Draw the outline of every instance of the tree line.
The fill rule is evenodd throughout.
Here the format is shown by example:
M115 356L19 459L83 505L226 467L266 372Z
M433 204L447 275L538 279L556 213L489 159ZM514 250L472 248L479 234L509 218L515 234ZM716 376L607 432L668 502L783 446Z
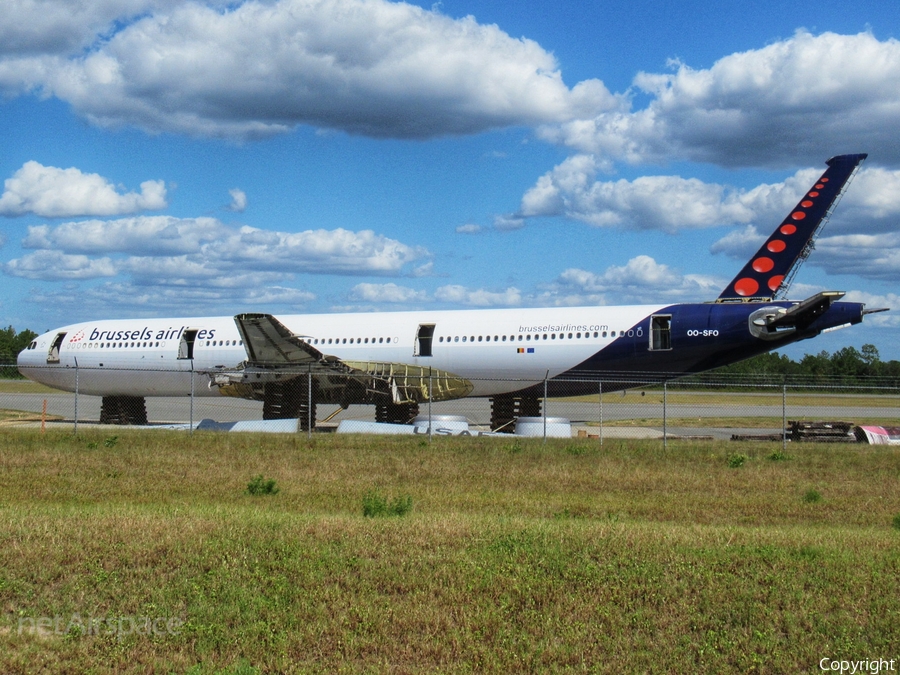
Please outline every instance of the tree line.
M0 363L15 363L17 355L24 349L37 337L37 333L27 329L17 333L11 325L4 329L0 329Z
M739 376L744 375L765 375L809 378L813 379L847 381L859 378L900 378L900 360L882 361L877 348L871 344L864 344L859 350L852 346L841 348L832 354L824 350L816 354L806 354L797 362L785 355L772 352L759 355L743 361L716 369L713 373Z

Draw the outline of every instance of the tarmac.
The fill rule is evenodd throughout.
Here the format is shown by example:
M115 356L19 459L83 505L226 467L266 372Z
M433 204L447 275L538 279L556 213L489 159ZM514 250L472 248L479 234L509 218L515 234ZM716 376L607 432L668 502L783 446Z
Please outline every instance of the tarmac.
M872 418L874 413L885 419L900 420L900 397L893 408L831 405L828 396L822 396L818 405L774 405L729 405L718 402L713 395L697 404L668 404L647 400L638 404L621 402L614 394L598 402L571 401L550 399L546 407L546 416L571 420L572 437L606 439L662 439L664 433L669 438L686 438L728 440L735 434L748 436L782 434L782 428L739 428L715 426L716 418L728 418L732 425L735 418L767 417L780 420L784 415L789 420L855 420ZM211 420L218 424L246 422L253 428L252 422L262 419L262 403L225 397L196 396L193 400L189 397L147 397L146 406L152 429L170 424L188 429L202 420ZM29 412L39 417L46 403L49 426L72 425L91 426L98 423L101 399L95 396L75 396L69 393L0 393L0 409ZM488 431L491 407L487 399L462 399L431 405L431 414L465 418L473 429ZM324 421L333 411L338 414L327 423L318 424L317 429L324 432L337 427L340 420L353 419L374 421L374 406L354 405L341 412L337 406L318 405L317 418ZM665 415L671 420L699 419L704 423L697 426L679 426L655 424ZM420 415L429 415L429 406L420 405ZM641 424L641 420L654 420L654 425ZM633 420L637 423L634 427L625 420ZM40 426L39 421L26 426Z

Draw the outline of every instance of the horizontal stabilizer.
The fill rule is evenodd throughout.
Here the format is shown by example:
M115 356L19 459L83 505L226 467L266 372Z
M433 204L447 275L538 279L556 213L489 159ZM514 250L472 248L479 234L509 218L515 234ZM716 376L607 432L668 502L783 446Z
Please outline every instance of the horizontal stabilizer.
M771 330L788 327L805 328L830 308L832 304L843 297L846 293L835 291L826 291L817 294L789 308L783 313L778 314L766 321L767 327Z
M766 301L774 299L779 292L786 292L798 268L810 253L817 233L829 216L850 179L867 155L863 154L836 156L827 161L828 169L816 182L718 298L717 302Z

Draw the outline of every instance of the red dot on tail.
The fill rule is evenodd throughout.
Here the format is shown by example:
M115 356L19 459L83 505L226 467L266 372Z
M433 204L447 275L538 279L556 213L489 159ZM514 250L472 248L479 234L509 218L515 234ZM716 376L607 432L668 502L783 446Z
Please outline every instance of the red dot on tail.
M771 252L776 253L781 252L785 250L786 246L785 242L780 240L773 240L768 243L766 248Z
M756 271L761 273L765 273L771 271L774 266L773 260L767 257L759 257L753 261L752 267Z
M771 277L768 281L768 287L774 292L778 290L782 283L784 279L784 275L776 275Z
M750 296L756 293L759 288L758 282L750 278L746 277L737 281L734 286L736 293L741 296Z

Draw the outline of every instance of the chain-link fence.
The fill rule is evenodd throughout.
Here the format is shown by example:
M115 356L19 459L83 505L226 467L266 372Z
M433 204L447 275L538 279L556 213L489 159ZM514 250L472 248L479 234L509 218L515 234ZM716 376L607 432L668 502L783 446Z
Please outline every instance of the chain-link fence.
M288 431L307 434L331 432L502 435L594 439L601 444L607 439L694 439L854 441L867 438L864 427L882 427L887 441L900 425L900 383L893 379L813 378L758 376L729 377L713 374L680 378L660 372L624 376L620 373L591 373L578 378L537 380L465 380L425 368L339 373L314 369L182 372L174 377L172 371L47 368L59 384L73 391L65 392L17 378L15 366L0 367L0 424L8 427L24 425L73 429L97 424L228 431ZM173 376L184 395L142 396L141 392L173 386ZM113 381L122 393L113 396L97 394L109 391Z

